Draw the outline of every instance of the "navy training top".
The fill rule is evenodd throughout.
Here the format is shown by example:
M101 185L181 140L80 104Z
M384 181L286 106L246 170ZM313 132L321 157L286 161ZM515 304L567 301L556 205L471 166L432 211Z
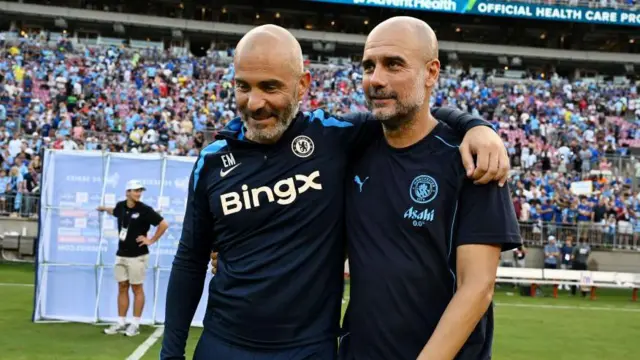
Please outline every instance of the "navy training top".
M478 186L466 177L458 147L459 139L452 129L440 122L434 130L418 143L403 149L392 148L382 136L369 145L363 155L354 165L347 179L346 202L346 227L351 281L349 305L345 320L345 336L340 341L348 360L415 360L429 339L456 290L456 247L467 244L500 244L505 251L521 245L520 233L508 187L499 188L496 182ZM493 331L493 311L490 307L456 359L481 360L490 359Z

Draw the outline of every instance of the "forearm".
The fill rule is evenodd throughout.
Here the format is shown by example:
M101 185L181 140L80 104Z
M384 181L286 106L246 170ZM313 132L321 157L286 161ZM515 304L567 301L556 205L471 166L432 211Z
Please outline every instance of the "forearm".
M164 222L160 223L156 230L154 234L150 239L152 243L154 243L158 241L166 231L168 228L168 224L167 224L163 221Z
M487 281L485 284L471 283L460 286L456 293L447 307L434 332L420 354L417 360L451 360L457 355L482 317L486 312L492 300L494 288L492 281Z
M432 115L441 120L454 130L460 135L464 135L470 129L477 126L487 126L493 128L490 123L481 118L472 115L453 108L441 107L443 108L432 108Z
M207 268L207 260L203 262L189 255L189 250L180 245L173 263L167 290L165 312L165 327L160 360L185 360L185 348L190 326L202 295Z
M103 211L108 213L108 214L113 216L113 214L114 208L111 208L102 206L98 208L100 209L98 210Z

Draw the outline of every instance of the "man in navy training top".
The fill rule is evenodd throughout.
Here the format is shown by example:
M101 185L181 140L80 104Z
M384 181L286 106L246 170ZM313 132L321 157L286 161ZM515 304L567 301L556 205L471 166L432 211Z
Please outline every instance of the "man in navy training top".
M167 293L165 325L161 359L183 359L189 328L202 294L210 250L218 251L218 273L210 284L203 332L195 352L194 359L334 359L337 355L337 336L339 332L344 254L344 181L350 158L371 139L381 136L382 127L375 121L365 122L367 114L353 115L346 119L337 119L317 110L312 113L299 113L298 106L310 84L310 74L304 71L300 46L289 32L272 24L252 29L238 44L235 56L235 93L242 120L236 119L200 154L190 179L189 193L182 234L171 272ZM468 152L478 152L478 159L498 157L502 163L475 169L472 159L468 170L478 181L505 180L508 163L504 146L495 132L485 125L472 129ZM450 121L462 134L470 126L487 124L479 118L462 121Z
M351 284L350 301L345 320L346 335L341 338L340 353L348 360L452 360L490 360L493 332L493 313L491 305L500 252L520 246L520 234L508 188L495 183L477 186L465 176L458 147L459 139L455 131L432 116L429 105L431 92L438 79L440 66L435 35L429 26L420 20L407 17L396 17L381 23L367 37L363 59L363 84L368 103L374 117L382 123L384 134L370 142L361 156L349 170L345 210ZM454 116L449 109L440 109L434 114L439 118Z

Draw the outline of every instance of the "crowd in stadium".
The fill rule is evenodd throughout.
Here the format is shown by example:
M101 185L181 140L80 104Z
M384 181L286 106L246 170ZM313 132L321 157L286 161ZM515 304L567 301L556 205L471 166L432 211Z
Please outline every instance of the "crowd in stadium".
M233 65L218 68L212 58L176 57L166 53L149 56L114 47L75 49L72 43L62 37L55 48L47 48L39 34L20 38L19 44L0 40L0 139L2 166L0 177L0 212L7 214L31 215L36 209L33 195L38 193L42 153L44 148L97 150L133 152L163 152L173 155L197 156L215 132L236 115L233 93ZM635 85L598 84L590 82L569 82L554 75L545 81L494 82L490 75L469 74L460 70L443 71L439 85L432 97L434 106L452 106L487 118L502 135L517 173L511 178L517 214L520 220L535 227L541 221L566 226L592 220L603 225L597 231L611 233L617 224L626 235L640 231L640 195L629 189L639 165L631 161L623 162L632 172L620 172L620 159L628 160L628 149L640 141L640 99ZM360 85L361 73L357 65L347 68L310 66L314 81L301 110L324 108L335 114L366 110L365 97ZM594 191L589 198L581 198L570 191L571 183L595 176Z

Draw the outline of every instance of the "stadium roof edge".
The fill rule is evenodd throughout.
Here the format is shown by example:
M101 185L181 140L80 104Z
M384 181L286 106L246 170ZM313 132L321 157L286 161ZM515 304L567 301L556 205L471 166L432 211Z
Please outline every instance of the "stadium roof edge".
M171 18L132 14L119 13L115 18L113 13L94 10L88 10L71 8L0 1L0 13L10 13L41 17L59 18L107 23L119 23L128 25L176 29L195 32L213 33L242 36L254 26ZM502 56L517 56L529 58L564 60L570 60L579 59L583 61L626 64L640 64L640 55L621 53L613 53L548 49L528 47L468 43L444 41L440 41L440 51ZM332 42L341 44L358 45L364 45L366 37L362 35L313 31L294 29L289 29L298 40Z

